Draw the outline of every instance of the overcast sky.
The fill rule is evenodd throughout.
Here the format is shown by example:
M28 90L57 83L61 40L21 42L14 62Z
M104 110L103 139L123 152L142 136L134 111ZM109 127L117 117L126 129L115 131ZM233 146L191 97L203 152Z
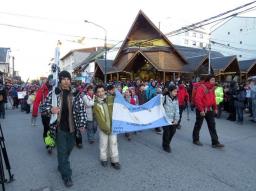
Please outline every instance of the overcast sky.
M125 37L139 10L143 10L148 17L158 26L159 21L163 27L164 33L174 30L182 26L196 22L234 8L252 1L253 0L225 0L221 1L207 0L196 0L192 1L186 0L173 1L169 0L131 0L127 1L117 0L69 0L0 0L1 9L0 9L0 47L11 47L12 53L16 58L15 66L24 80L37 78L40 76L46 76L49 71L49 65L50 60L54 55L54 50L57 40L61 39L62 43L61 54L65 54L68 50L81 47L96 45L103 45L103 40L92 40L92 38L104 38L104 34L102 30L82 21L86 20L92 21L105 27L108 32L108 35L109 43L115 44L119 40L123 40ZM3 26L1 24L5 24L26 27L43 31L39 32ZM83 45L70 42L77 39L82 36L86 36L85 45ZM256 16L256 11L246 14L246 16ZM26 17L20 15L28 15L33 17Z

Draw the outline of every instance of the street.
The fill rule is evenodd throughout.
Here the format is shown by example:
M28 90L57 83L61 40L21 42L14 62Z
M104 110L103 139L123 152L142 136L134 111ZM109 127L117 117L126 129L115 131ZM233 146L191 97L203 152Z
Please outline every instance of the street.
M81 149L74 148L71 157L71 164L73 172L73 177L74 186L69 189L65 187L57 170L57 165L56 148L52 155L48 155L43 143L41 118L37 118L37 127L32 127L30 123L31 114L26 114L17 110L7 110L6 119L1 119L1 123L6 141L7 150L14 176L16 180L10 184L6 184L6 191L13 191L47 190L58 191L66 190L83 191L167 191L171 190L176 191L256 191L256 125L250 122L246 114L245 121L243 125L232 122L226 120L226 114L224 113L221 119L216 119L216 126L220 142L226 145L224 149L212 149L210 137L205 121L202 128L200 141L204 144L202 148L192 144L192 132L195 120L194 112L190 112L190 119L188 122L186 113L183 114L182 128L176 132L171 145L173 152L169 154L163 151L161 145L162 136L157 134L151 130L140 132L132 136L132 141L127 141L123 135L119 135L119 151L121 167L120 172L110 167L104 168L100 165L99 158L98 140L94 145L90 145L83 136L84 147Z

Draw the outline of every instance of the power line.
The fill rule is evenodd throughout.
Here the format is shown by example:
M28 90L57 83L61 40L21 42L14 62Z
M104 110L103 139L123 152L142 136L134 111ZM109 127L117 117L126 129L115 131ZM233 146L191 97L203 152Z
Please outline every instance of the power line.
M0 23L1 26L3 26L15 28L27 30L38 32L47 33L55 34L59 35L64 36L75 38L80 38L83 36L80 36L68 34L61 33L48 31L40 29L39 29L28 27L15 25L3 23Z
M255 3L256 3L256 1L252 1L252 2L245 4L235 8L219 14L217 15L203 20L187 26L185 27L180 28L180 29L173 31L168 34L170 34L174 32L174 33L184 30L184 28L186 29L187 28L192 28L196 27L196 26L209 21L223 16L230 13L235 11L246 7Z

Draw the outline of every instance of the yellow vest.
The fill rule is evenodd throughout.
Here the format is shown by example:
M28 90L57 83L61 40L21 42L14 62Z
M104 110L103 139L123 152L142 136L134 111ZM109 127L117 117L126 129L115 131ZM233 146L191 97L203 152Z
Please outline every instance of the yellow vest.
M218 87L215 89L215 93L216 103L218 106L222 101L223 103L224 92L223 91L223 87Z

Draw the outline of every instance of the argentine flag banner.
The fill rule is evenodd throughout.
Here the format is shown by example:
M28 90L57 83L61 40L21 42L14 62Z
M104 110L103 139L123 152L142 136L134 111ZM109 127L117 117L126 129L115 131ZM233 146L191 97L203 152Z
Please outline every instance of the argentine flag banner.
M165 111L163 107L161 96L161 95L156 96L146 103L138 106L129 104L124 98L121 94L120 92L116 91L116 95L114 101L113 109L112 124L112 133L115 134L137 131L154 128L164 126L166 126L170 124L166 117Z

